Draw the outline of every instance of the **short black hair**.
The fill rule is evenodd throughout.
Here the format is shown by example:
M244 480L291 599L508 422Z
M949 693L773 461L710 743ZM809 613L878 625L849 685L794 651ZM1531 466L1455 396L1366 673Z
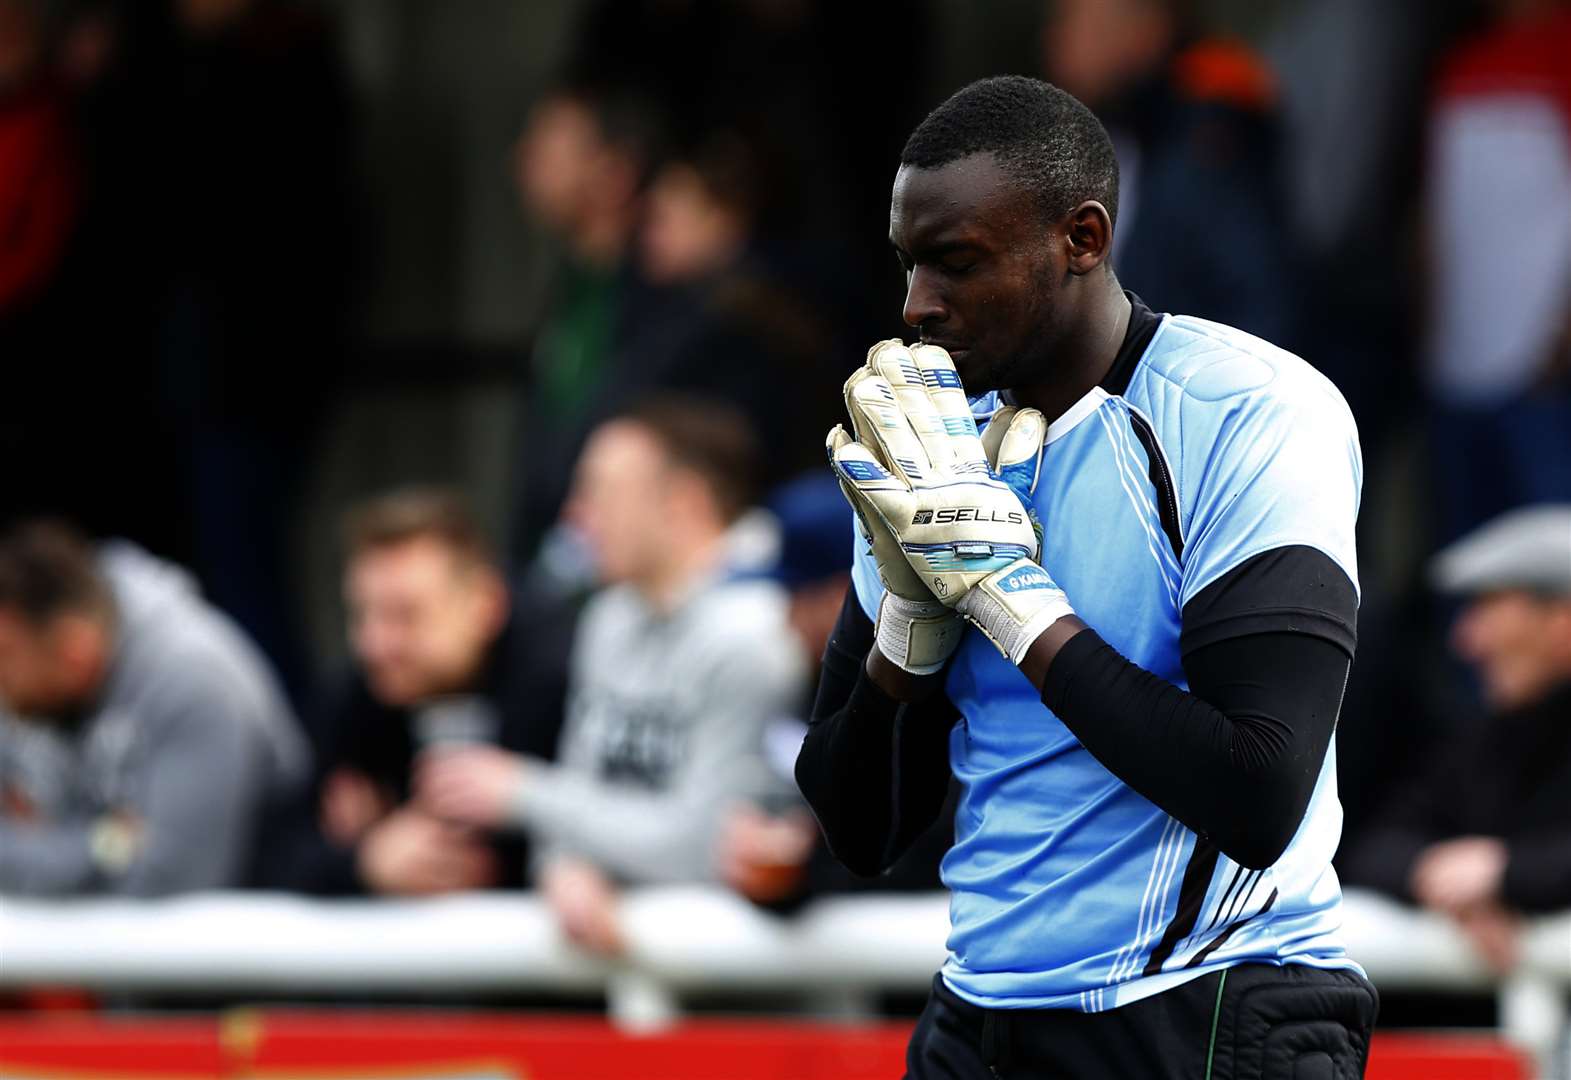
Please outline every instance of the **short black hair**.
M901 166L936 168L978 153L990 153L1021 187L1036 196L1046 220L1055 220L1085 200L1101 202L1116 225L1118 197L1118 165L1109 135L1091 110L1066 91L1037 79L1020 76L998 76L970 83L934 109L914 130L901 153Z

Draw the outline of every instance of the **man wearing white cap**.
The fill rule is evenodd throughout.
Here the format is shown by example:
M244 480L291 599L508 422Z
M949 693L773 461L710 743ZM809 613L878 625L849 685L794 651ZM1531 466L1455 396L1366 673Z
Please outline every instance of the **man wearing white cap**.
M1522 914L1571 909L1571 723L1571 504L1549 504L1514 510L1486 524L1442 551L1432 565L1436 588L1467 598L1450 637L1453 650L1476 670L1491 718L1441 749L1431 770L1391 804L1351 852L1343 868L1343 882L1368 886L1454 918L1494 968L1508 971L1517 961L1517 921Z

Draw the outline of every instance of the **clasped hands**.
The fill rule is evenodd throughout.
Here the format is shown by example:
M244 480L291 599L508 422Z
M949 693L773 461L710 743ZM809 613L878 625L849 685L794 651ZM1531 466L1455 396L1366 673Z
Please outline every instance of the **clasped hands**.
M871 546L885 588L876 627L877 649L890 661L915 676L939 671L961 642L962 619L976 625L1016 665L1039 634L1072 610L1065 595L1039 563L1041 535L1031 504L1047 425L1039 410L1007 406L995 413L984 434L979 434L956 369L944 349L889 340L873 346L866 362L844 385L854 437L837 424L825 441L831 464Z

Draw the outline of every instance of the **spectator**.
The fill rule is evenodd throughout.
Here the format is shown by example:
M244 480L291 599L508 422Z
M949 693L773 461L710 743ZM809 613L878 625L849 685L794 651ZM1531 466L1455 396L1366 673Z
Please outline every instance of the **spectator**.
M484 743L542 759L554 757L565 683L565 650L545 650L546 634L531 643L520 631L520 607L510 595L493 554L463 501L445 490L407 489L376 497L355 508L346 519L347 563L343 579L356 668L330 702L317 732L319 764L316 782L292 815L268 867L271 885L319 893L428 894L522 882L526 856L521 842L441 821L409 800L412 765L421 749L452 742Z
M204 603L184 572L126 543L109 543L95 550L66 526L29 521L0 537L0 805L0 892L61 895L106 892L143 896L233 886L243 881L259 817L307 770L307 749L274 676L256 649L229 619Z
M1451 636L1454 650L1477 671L1492 715L1487 722L1442 748L1428 774L1379 816L1346 859L1342 874L1349 883L1366 885L1456 920L1490 965L1503 972L1514 966L1517 948L1516 924L1521 915L1571 908L1571 677L1571 503L1524 508L1498 518L1442 551L1433 566L1439 588L1468 598Z
M1431 114L1427 245L1429 249L1427 372L1440 539L1447 541L1515 505L1571 499L1571 66L1571 6L1561 0L1494 3L1503 18L1495 28L1457 48L1443 65ZM1498 214L1514 224L1508 260L1481 259L1476 247L1480 214Z
M607 353L581 374L572 407L544 399L548 414L531 423L550 442L576 450L581 432L648 395L670 391L724 401L741 410L761 444L771 447L763 479L772 484L817 463L820 421L835 408L841 375L833 366L836 350L833 330L764 263L757 224L771 193L763 150L732 132L716 131L674 155L654 173L642 202L636 241L636 268L623 269L624 287L617 310L601 310L599 324L584 315L583 328L596 330ZM525 487L549 494L549 457L532 454ZM551 433L579 417L565 441ZM547 332L538 347L550 346L555 339ZM548 555L565 550L553 542Z
M60 267L77 216L81 182L66 100L49 70L44 5L37 0L0 0L0 321L1 328L42 294Z
M1281 169L1274 78L1261 59L1236 42L1202 38L1190 0L1054 0L1043 36L1045 78L1088 104L1108 128L1120 163L1119 226L1112 259L1121 281L1157 309L1181 311L1232 325L1291 348L1299 328L1297 277Z
M566 478L592 418L592 408L609 375L611 357L637 326L648 293L636 272L632 252L644 205L644 192L663 138L661 117L636 92L611 86L587 83L564 85L548 93L534 109L514 148L515 181L524 210L560 240L562 252L545 313L537 329L530 358L521 451L520 498L514 554L526 562L559 513L566 493Z
M423 804L444 818L478 827L511 826L526 829L541 846L537 883L570 937L591 948L613 953L622 946L616 911L616 892L623 884L714 881L716 838L724 809L740 798L761 798L781 785L762 764L761 743L767 721L796 707L806 672L789 639L784 596L772 583L735 577L728 559L751 495L756 449L742 419L718 406L666 398L647 402L596 428L579 463L569 514L589 538L605 588L586 607L575 644L561 764L491 749L469 748L433 752L422 767L417 786Z
M764 905L789 906L820 893L886 889L942 889L937 866L953 841L953 802L888 872L874 879L854 876L829 854L814 820L796 796L771 807L742 802L729 811L720 837L719 858L722 880L747 898ZM771 576L789 591L789 623L804 664L811 670L819 664L838 617L850 579L851 547L848 543L844 497L831 473L815 470L782 487L771 497L770 506L781 526L780 554ZM774 718L766 732L766 756L785 786L794 787L794 763L807 729L805 719L813 702L807 692L790 715Z
M833 328L766 262L758 226L769 204L775 200L771 147L719 130L667 162L651 182L646 219L640 237L640 256L646 278L663 289L664 309L644 326L637 342L620 356L618 385L630 396L662 389L723 399L742 411L762 444L770 448L763 479L772 485L819 464L821 420L837 408L845 371L836 365L842 357Z

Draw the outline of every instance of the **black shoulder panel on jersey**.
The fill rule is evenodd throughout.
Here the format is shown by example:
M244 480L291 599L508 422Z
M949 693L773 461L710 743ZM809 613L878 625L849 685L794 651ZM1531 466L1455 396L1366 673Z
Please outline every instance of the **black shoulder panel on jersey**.
M1179 651L1185 657L1210 644L1233 637L1275 631L1300 632L1320 637L1340 647L1350 658L1355 652L1358 593L1348 576L1327 554L1308 546L1295 545L1267 550L1232 569L1192 598L1183 608Z

